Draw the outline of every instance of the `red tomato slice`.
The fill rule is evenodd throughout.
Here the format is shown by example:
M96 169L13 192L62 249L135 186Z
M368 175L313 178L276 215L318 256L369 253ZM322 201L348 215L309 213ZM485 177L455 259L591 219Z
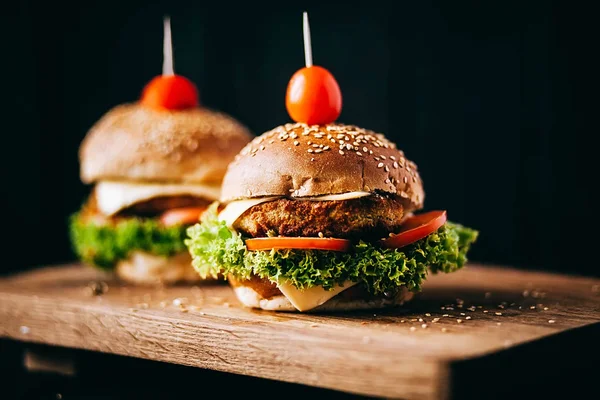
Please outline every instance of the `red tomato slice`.
M326 250L344 252L348 250L350 246L350 241L346 239L309 237L265 237L263 238L257 238L247 239L245 243L248 249L252 251L260 250L283 249Z
M178 225L191 224L198 222L202 213L207 209L203 207L186 207L184 208L179 208L171 209L166 211L160 216L160 220L163 225L168 226Z
M405 220L401 227L400 232L392 236L381 241L383 247L392 248L399 248L408 245L426 237L443 226L447 219L447 214L445 210L441 211L436 210L412 216Z

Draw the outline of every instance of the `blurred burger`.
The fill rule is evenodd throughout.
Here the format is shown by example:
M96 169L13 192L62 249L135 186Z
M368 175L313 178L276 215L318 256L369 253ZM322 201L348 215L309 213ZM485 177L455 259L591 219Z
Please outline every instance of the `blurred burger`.
M271 310L293 311L371 309L403 304L419 291L428 272L453 272L465 264L467 251L478 235L476 231L447 221L445 211L415 212L423 208L425 195L417 165L382 134L350 125L336 124L312 125L297 123L278 127L256 138L243 149L229 167L223 181L221 199L224 209L218 214L216 202L197 224L190 228L187 244L193 257L193 264L203 278L222 273L227 276L241 302L246 306Z
M220 185L228 164L253 137L247 128L230 116L199 105L198 93L194 84L185 77L172 73L172 61L166 73L153 79L144 89L139 102L120 105L108 111L89 131L81 144L79 154L81 179L84 183L93 185L90 195L81 209L70 218L70 235L75 252L84 262L106 270L114 270L117 276L126 281L141 284L170 283L201 280L191 266L191 258L184 244L186 228L197 221L208 205L220 197Z

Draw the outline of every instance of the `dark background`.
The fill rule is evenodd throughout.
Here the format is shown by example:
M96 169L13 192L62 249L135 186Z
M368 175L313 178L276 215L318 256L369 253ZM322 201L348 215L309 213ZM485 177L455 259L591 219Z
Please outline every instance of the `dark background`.
M4 254L10 258L0 266L2 273L73 259L65 227L68 215L78 209L90 189L79 182L77 149L88 128L114 104L136 100L144 84L162 70L162 16L172 15L175 70L198 83L203 104L232 114L257 134L289 120L283 102L289 77L304 64L301 13L309 10L315 64L325 66L336 76L343 92L344 106L340 120L384 132L419 165L427 193L426 209L446 208L452 220L480 229L481 235L470 256L474 261L598 276L595 248L596 218L592 191L598 179L593 167L597 151L589 142L598 134L596 76L598 72L596 15L576 2L524 1L457 1L279 2L267 7L266 2L138 1L103 0L68 3L28 1L3 6L3 38L4 98L10 105L4 109L1 155L2 181L1 205L4 212Z

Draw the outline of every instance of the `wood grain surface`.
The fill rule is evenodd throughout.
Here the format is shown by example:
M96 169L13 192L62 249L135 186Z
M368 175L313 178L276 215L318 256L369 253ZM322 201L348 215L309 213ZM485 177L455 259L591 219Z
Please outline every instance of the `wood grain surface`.
M526 346L546 337L578 331L571 329L598 323L600 319L600 280L596 279L516 270L494 266L470 265L455 274L429 276L421 296L402 308L384 311L320 314L281 313L253 310L240 307L228 285L219 283L163 288L130 287L113 280L110 276L79 264L48 267L2 279L0 283L0 336L22 341L104 352L302 384L371 396L411 398L447 398L454 374L452 368L455 363ZM568 341L580 340L571 334Z

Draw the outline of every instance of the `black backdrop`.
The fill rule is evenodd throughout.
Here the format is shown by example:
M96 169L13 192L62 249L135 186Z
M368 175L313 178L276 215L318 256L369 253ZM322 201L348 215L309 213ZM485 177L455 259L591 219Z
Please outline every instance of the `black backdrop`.
M78 208L90 189L79 182L77 149L89 126L114 104L135 100L144 84L162 69L162 16L172 16L175 69L198 84L203 104L228 112L259 133L289 120L284 105L285 86L292 73L303 65L301 13L309 10L315 63L330 68L342 87L344 106L340 120L387 133L419 166L427 192L426 209L447 208L450 218L481 230L480 239L471 252L471 260L521 267L597 275L594 235L596 231L592 192L597 177L591 166L596 149L588 143L599 130L595 120L597 96L592 85L599 68L593 53L597 52L597 24L593 13L574 2L517 1L309 2L243 2L162 1L154 2L104 0L72 3L27 1L4 7L3 38L4 97L10 104L4 111L1 196L6 236L4 252L11 261L1 263L4 272L73 259L66 231L66 217Z

